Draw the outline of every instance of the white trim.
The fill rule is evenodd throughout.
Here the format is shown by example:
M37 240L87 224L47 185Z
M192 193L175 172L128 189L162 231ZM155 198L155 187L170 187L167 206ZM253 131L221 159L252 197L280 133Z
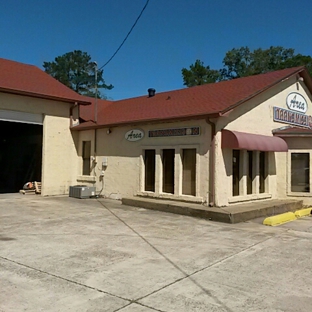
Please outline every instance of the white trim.
M312 177L312 172L311 168L312 162L312 153L310 149L289 149L287 155L287 191L286 189L287 194L286 195L290 197L311 197L312 195L312 189L311 185ZM292 192L291 189L291 154L294 154L309 154L309 169L310 173L309 180L310 191L308 192Z
M95 183L96 181L96 177L94 176L81 175L77 177L77 181L80 182L88 182Z

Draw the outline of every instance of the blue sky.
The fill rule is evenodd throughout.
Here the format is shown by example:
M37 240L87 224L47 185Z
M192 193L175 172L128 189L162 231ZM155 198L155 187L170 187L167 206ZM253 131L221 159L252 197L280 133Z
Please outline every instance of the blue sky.
M155 88L159 92L183 88L181 69L190 65L199 59L214 69L220 69L226 52L233 48L247 46L251 49L275 46L282 46L286 48L294 48L296 53L312 55L312 42L311 38L312 20L311 16L312 0L304 0L297 2L286 0L242 0L238 1L230 0L215 1L201 0L150 0L148 5L140 20L123 46L116 56L104 69L104 77L107 84L114 84L114 89L105 92L108 97L114 100L145 95L148 88ZM53 61L55 57L77 49L87 52L100 67L111 57L126 35L146 2L145 0L10 0L1 3L0 18L0 57L38 66L41 69L44 61Z

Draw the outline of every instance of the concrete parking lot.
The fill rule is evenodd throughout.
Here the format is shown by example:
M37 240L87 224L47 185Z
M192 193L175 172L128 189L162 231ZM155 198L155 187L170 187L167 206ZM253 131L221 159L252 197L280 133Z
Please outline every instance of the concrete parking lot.
M0 197L0 311L120 311L125 312L180 311L312 311L311 277L312 239L312 218L308 217L276 227L268 227L261 224L261 220L232 225L166 213L124 206L118 201L103 199L93 199L83 200L65 197L43 197L32 195L7 194Z

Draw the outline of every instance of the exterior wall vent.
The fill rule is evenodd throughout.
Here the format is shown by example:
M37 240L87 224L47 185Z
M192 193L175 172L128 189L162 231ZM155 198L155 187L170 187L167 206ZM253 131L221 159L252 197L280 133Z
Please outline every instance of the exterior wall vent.
M156 95L155 94L156 90L153 88L149 88L148 91L148 97L152 97Z

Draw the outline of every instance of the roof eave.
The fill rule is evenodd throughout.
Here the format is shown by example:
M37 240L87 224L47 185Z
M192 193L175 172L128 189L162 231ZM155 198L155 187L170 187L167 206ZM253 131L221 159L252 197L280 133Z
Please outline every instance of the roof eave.
M192 119L194 120L211 118L215 118L220 117L220 113L212 113L210 114L193 115L187 116L177 117L162 119L150 119L140 120L124 121L116 123L112 123L100 124L89 125L85 127L80 127L78 126L83 125L83 123L77 126L72 127L71 130L75 131L79 131L95 129L114 127L133 125L150 124L169 122L180 121L184 121Z
M71 98L67 98L63 97L52 96L41 94L30 92L17 90L2 88L0 88L0 92L26 96L32 97L45 99L54 100L70 103L77 103L81 105L91 105L91 102Z

